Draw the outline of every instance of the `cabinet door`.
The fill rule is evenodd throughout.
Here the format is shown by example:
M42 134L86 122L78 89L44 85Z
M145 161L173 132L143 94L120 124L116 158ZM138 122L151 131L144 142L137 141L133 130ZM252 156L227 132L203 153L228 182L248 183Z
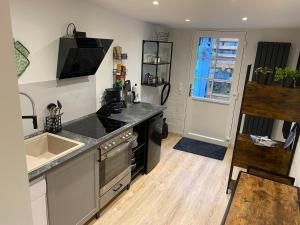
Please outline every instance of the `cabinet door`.
M66 163L66 164L61 167L52 171L46 176L47 180L48 205L49 217L49 221L50 225L79 225L83 224L99 211L99 173L98 152L96 149Z
M46 182L44 178L43 177L36 180L35 180L30 183L30 187L31 205L32 211L33 225L48 225L47 211L46 194Z

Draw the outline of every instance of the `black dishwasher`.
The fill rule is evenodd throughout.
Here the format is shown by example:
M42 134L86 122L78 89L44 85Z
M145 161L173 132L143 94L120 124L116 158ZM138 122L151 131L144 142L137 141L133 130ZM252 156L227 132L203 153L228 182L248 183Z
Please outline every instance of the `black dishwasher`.
M148 173L158 164L160 160L161 150L162 135L163 119L163 113L160 114L155 116L149 120L148 139L148 149L146 157L147 157L146 164L146 171L144 172Z

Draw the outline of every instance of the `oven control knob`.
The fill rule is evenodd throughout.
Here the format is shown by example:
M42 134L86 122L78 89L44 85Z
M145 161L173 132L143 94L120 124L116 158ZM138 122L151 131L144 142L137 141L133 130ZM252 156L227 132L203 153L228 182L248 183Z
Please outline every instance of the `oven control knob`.
M117 143L114 141L113 140L112 145L115 145Z
M122 136L122 139L125 139L125 136Z
M108 149L108 147L106 146L104 146L104 149Z
M108 147L111 147L113 145L109 144L108 143Z
M133 134L130 132L127 134L130 136Z
M125 137L128 137L128 134L126 134Z

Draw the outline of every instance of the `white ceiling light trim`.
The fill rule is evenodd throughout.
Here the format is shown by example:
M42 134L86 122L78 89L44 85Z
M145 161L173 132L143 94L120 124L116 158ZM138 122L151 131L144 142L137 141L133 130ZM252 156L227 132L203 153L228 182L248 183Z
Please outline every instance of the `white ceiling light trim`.
M154 6L155 5L159 5L159 1L156 0L152 2Z

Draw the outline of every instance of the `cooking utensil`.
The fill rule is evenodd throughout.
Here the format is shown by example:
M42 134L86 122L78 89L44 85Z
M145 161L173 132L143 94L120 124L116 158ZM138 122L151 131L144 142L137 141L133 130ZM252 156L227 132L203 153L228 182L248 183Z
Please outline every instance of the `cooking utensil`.
M52 103L50 103L47 107L48 110L51 111L53 107L56 107L56 104Z
M60 114L60 108L59 107L55 107L53 110L54 115L56 116Z
M58 99L57 101L57 107L58 105L59 109L62 109L62 105L60 101Z
M55 105L57 104L51 103L47 106L47 108L51 116L55 115L54 114L54 110L57 106Z
M57 105L59 109L59 115L61 113L62 105L60 101L58 99L57 101Z

